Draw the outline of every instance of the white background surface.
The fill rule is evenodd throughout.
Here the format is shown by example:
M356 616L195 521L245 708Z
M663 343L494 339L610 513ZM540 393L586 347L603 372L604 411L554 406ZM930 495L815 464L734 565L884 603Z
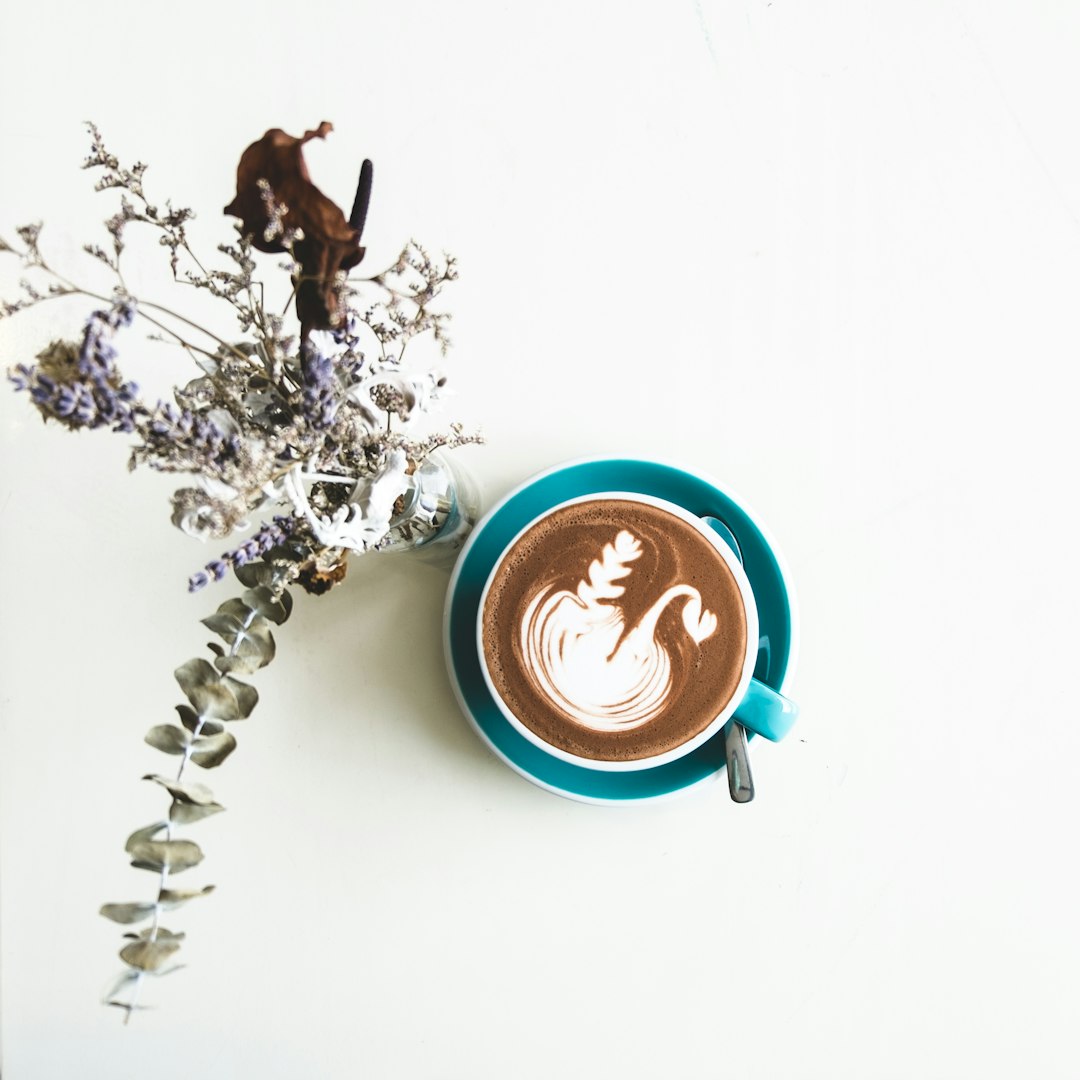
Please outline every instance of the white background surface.
M365 271L390 263L408 236L459 256L446 419L484 428L489 445L461 452L490 502L531 473L566 458L619 450L693 463L744 493L782 543L801 599L800 726L784 744L752 746L759 799L736 808L718 783L666 804L605 809L562 800L528 784L486 752L456 710L443 666L439 633L445 574L399 562L357 561L344 587L321 599L300 596L236 755L209 780L230 811L197 827L207 859L185 882L219 887L166 924L188 932L185 970L150 988L152 1010L127 1028L97 1001L118 965L119 929L95 914L102 901L143 898L151 878L127 867L122 842L162 801L139 777L163 760L140 740L179 700L170 672L205 645L200 618L229 594L187 596L185 578L212 554L168 524L167 481L126 471L123 438L45 428L24 399L2 392L2 834L0 1031L5 1079L229 1078L950 1077L1078 1074L1076 883L1076 409L1080 270L1079 7L1069 3L930 3L410 4L69 4L4 5L0 71L0 235L44 217L46 250L76 273L110 206L79 170L91 117L123 160L148 160L151 191L200 210L195 237L206 251L232 234L223 216L241 149L273 125L297 134L327 118L337 132L307 152L315 182L347 208L361 156L377 163ZM0 325L5 367L79 327L87 309L78 303ZM124 370L150 388L188 375L183 363L129 331ZM0 263L7 297L19 272Z

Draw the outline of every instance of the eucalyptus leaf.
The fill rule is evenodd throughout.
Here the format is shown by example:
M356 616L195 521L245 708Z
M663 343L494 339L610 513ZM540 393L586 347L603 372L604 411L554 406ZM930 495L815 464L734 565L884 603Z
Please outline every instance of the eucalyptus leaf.
M186 936L186 932L174 932L163 927L149 927L137 932L128 932L123 935L126 939L139 940L182 941Z
M248 588L255 588L259 586L270 586L274 579L273 567L264 561L255 561L247 563L243 566L235 568L235 575L241 583Z
M101 906L99 913L103 916L115 922L122 924L132 924L143 920L152 916L157 905L153 903L108 903Z
M197 730L204 735L215 735L225 730L225 726L222 722L199 716L189 705L177 705L176 710L184 727L193 733Z
M288 617L289 611L285 604L274 595L268 587L260 586L243 593L242 602L262 617L278 625L284 623Z
M203 805L214 803L214 796L209 787L197 782L182 782L155 774L146 774L141 779L153 781L166 789L173 797L186 803L203 804Z
M154 973L160 971L180 948L180 942L173 940L139 940L129 944L120 950L120 958L132 967L142 971Z
M191 824L217 813L224 811L224 807L216 802L205 804L186 803L178 801L174 801L170 808L169 818L172 823L184 825Z
M293 608L293 600L291 594L284 590L280 593L279 600L285 612L285 619L287 620L291 615Z
M275 644L266 619L255 617L247 624L230 615L219 612L202 620L204 624L222 637L230 647L227 653L222 652L215 661L215 666L220 670L228 670L235 666L234 658L243 658L249 671L256 670L270 662L275 654Z
M180 889L163 889L159 891L158 902L164 910L172 910L190 901L210 894L215 890L215 885L208 885L201 889L186 890Z
M202 784L189 782L183 783L154 774L150 774L142 778L158 783L173 795L173 801L169 813L170 822L178 824L191 824L224 810L223 806L216 802L210 789ZM196 740L194 745L198 746L202 740Z
M242 713L238 706L235 694L225 685L218 683L195 686L186 692L190 702L200 715L217 720L229 721L242 718ZM215 676L221 677L215 668Z
M128 838L125 845L125 851L131 853L134 845L151 840L161 831L166 828L168 823L165 821L160 821L150 825L139 829L132 833Z
M211 663L203 658L195 658L188 661L175 670L174 675L184 692L190 696L189 691L193 688L213 684L218 681L218 673Z
M224 732L217 735L197 738L194 742L190 761L204 768L213 768L221 765L236 748L237 742L234 736L228 732Z
M150 728L143 740L158 750L168 754L182 754L190 743L192 736L182 728L169 724L163 724Z
M216 666L224 673L252 674L273 661L276 649L273 638L268 635L264 638L244 637L235 642L227 655L216 661Z
M257 705L259 698L257 690L251 685L241 682L227 675L223 680L225 685L233 692L241 718L247 718Z
M225 650L219 643L211 641L206 644L209 650L214 653L215 657L221 657L225 655Z
M135 868L159 871L167 868L176 874L199 864L204 856L198 845L191 840L168 840L164 841L144 840L129 844L127 850L132 857L132 864Z
M203 624L224 638L231 644L238 637L251 636L265 638L269 631L268 619L239 599L232 599L222 604L215 613L201 620ZM250 591L247 595L254 596Z
M230 615L217 612L200 620L202 624L224 639L230 646L242 627L242 623Z
M257 609L238 598L230 598L219 605L216 614L234 619L241 626L246 626L257 614Z
M263 667L270 661L264 658L264 654L246 655L223 654L215 660L215 665L224 674L232 674L251 675Z

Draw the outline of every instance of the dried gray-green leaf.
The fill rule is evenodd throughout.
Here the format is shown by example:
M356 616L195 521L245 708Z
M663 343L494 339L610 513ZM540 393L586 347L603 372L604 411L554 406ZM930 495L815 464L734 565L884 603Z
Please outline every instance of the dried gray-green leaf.
M198 732L205 735L215 735L225 730L224 724L215 720L200 716L188 705L177 705L176 710L184 727L193 733Z
M169 817L171 822L183 825L192 824L212 815L221 812L226 808L216 802L207 804L194 804L175 801L170 808Z
M259 615L278 625L285 622L290 613L287 604L273 594L270 589L264 586L259 586L244 593L242 601Z
M262 621L260 627L254 627L237 635L234 639L230 640L230 647L227 656L248 658L258 663L259 667L266 666L276 655L276 645L266 622ZM219 661L216 665L220 671L221 665Z
M230 617L215 613L200 620L202 624L223 638L226 642L231 644L231 636L235 635L237 628L236 621ZM220 646L215 647L214 643L208 643L208 647L218 656L222 655L223 651Z
M182 782L155 774L146 774L141 779L153 781L163 787L175 798L184 802L207 805L214 802L213 792L207 786L197 782Z
M149 927L137 932L128 932L123 935L126 939L139 940L183 941L186 936L186 932L174 932L163 927Z
M130 844L127 850L133 856L132 865L137 868L158 871L168 868L172 873L178 873L199 864L204 856L198 845L190 840L174 840L160 841L148 840Z
M257 690L252 686L230 677L226 676L222 682L233 692L241 718L247 718L257 705L259 698Z
M125 845L125 851L131 853L134 845L151 840L160 832L167 827L167 821L160 821L150 825L139 829L132 833L128 838Z
M230 646L239 633L243 632L244 628L243 621L238 619L231 615L224 614L219 611L202 619L201 623L223 638Z
M279 600L285 612L285 621L290 617L293 609L293 600L290 593L284 590L280 592Z
M120 958L132 967L142 971L154 973L160 971L180 948L180 942L167 938L166 940L141 940L130 943L120 950Z
M122 924L132 924L143 920L152 916L156 907L155 903L108 903L101 906L99 913L103 916L115 922Z
M174 676L186 694L190 696L189 691L195 687L215 684L219 677L217 672L211 663L203 658L193 658L175 670Z
M231 600L222 605L216 613L202 620L205 625L219 635L230 647L227 653L220 654L214 662L220 671L236 667L236 658L243 658L248 671L256 670L270 662L275 654L275 645L266 620L238 600Z
M263 654L247 655L237 655L223 654L215 660L215 664L223 674L232 674L251 675L267 665Z
M231 651L215 659L215 666L224 674L236 674L247 675L252 674L269 664L275 656L276 646L271 635L260 638L245 638L233 643Z
M248 588L255 588L259 586L269 586L273 583L274 577L273 567L262 560L248 563L241 567L235 567L235 575L241 583Z
M218 642L208 642L207 646L214 655L219 658L225 655L225 650Z
M158 750L168 754L182 754L190 743L192 736L182 728L175 725L163 724L151 728L143 740Z
M169 815L170 822L180 824L190 824L224 810L223 806L216 802L209 788L196 782L180 782L151 773L142 779L154 781L167 790L172 795L174 800L170 808ZM196 740L194 745L198 746L202 740Z
M228 721L242 718L242 714L232 690L222 683L218 683L195 686L186 692L191 703L200 715L219 720ZM221 677L215 668L215 676Z
M217 614L232 618L239 625L247 625L257 614L256 610L239 598L230 598L222 603L217 610Z
M186 890L180 889L163 889L159 891L158 902L164 910L172 910L190 901L210 894L215 890L215 885L208 885L201 889Z
M224 732L217 735L197 738L194 742L190 760L197 765L206 768L214 768L221 765L235 749L237 744L235 737L230 732Z

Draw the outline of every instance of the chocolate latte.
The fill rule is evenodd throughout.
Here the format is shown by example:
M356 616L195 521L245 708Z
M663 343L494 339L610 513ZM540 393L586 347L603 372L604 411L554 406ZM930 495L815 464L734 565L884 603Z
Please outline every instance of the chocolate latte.
M558 508L529 528L502 557L491 579L482 610L482 650L491 681L509 711L546 744L594 761L629 762L668 753L703 732L723 711L740 685L747 654L747 617L738 581L717 549L688 522L660 506L608 496Z

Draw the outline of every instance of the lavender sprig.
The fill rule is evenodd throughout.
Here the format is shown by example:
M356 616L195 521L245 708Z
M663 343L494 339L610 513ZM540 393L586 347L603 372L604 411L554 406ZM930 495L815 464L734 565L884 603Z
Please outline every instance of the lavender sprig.
M124 380L116 365L116 351L111 340L117 330L131 325L135 314L135 303L130 297L119 297L110 309L94 311L85 326L81 343L76 347L69 343L55 342L38 357L39 365L15 364L8 376L17 390L28 391L32 401L46 419L55 419L72 429L109 427L124 434L133 432L146 411L139 399L137 384Z
M266 555L275 548L284 546L295 536L301 524L293 515L277 515L271 523L264 523L255 534L243 544L206 564L205 568L191 575L188 582L188 591L192 593L199 591L212 581L222 581L230 568L240 569L260 557Z
M331 428L342 401L333 359L323 354L311 340L307 339L302 343L300 357L300 371L302 383L302 411L310 426L317 431L325 431Z

